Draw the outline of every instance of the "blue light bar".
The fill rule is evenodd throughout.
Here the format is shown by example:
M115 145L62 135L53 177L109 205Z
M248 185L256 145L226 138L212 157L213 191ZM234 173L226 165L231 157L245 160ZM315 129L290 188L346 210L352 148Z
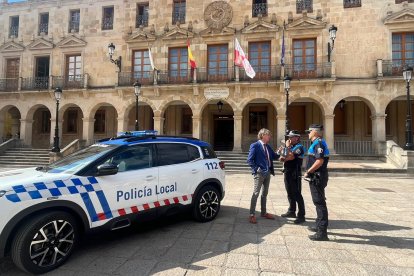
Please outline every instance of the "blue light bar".
M117 135L118 137L127 136L141 137L148 136L153 136L158 134L158 131L154 130L144 130L140 131L132 131L118 132Z

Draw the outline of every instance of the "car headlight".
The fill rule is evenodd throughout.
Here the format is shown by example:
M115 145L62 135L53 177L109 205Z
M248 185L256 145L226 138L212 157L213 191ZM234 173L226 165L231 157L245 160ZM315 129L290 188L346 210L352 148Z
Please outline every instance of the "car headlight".
M6 193L6 191L2 190L0 192L0 198L4 196Z

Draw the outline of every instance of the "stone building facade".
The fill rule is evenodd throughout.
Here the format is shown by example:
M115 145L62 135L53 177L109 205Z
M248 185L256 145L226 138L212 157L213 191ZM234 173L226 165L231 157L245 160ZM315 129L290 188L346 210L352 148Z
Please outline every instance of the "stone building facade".
M383 153L386 140L393 140L402 147L405 143L406 84L402 77L402 64L414 64L414 2L394 0L270 0L228 1L182 0L64 0L31 0L15 3L2 0L0 4L0 136L4 139L19 135L25 144L40 148L49 148L53 140L55 126L58 121L62 147L76 139L84 139L89 145L97 139L116 135L117 131L134 130L136 102L133 84L136 79L142 84L138 107L139 129L157 129L160 134L193 136L208 141L218 150L246 151L260 128L267 127L274 133L273 145L283 138L287 117L291 128L303 132L310 123L323 123L327 140L335 152L364 154ZM253 80L246 76L244 69L234 65L235 37L238 40L256 72ZM289 92L289 107L286 118L286 92L282 81L287 74L293 78ZM61 87L63 91L57 119L54 92L55 87ZM110 61L108 46L111 42L116 46L113 60L120 60L120 67ZM190 68L188 61L188 44L197 64L195 69ZM336 38L332 44L328 30L334 24L338 29ZM284 66L281 65L283 43L284 47ZM328 59L329 45L335 45Z

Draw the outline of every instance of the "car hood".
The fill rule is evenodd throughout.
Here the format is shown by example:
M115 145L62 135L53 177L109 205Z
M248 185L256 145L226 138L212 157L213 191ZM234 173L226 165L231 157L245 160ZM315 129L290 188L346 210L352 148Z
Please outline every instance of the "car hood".
M49 183L55 180L60 180L65 181L72 176L68 174L54 173L50 173L36 170L36 167L32 167L30 168L20 169L2 172L0 172L0 190L3 190L7 191L11 190L13 186L20 185L27 187L33 186L33 184L41 182L45 183Z

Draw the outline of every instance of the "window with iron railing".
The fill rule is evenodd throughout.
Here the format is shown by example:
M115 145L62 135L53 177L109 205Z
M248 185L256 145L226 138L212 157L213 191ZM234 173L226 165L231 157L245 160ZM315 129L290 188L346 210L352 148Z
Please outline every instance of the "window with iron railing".
M253 0L252 7L252 17L256 17L260 14L263 16L267 16L267 8L268 10L267 0Z
M402 75L403 68L405 64L412 66L414 65L414 32L407 33L394 33L392 36L392 75Z
M9 37L18 37L19 29L19 16L13 16L11 17L10 18L9 35Z
M143 4L138 4L137 7L136 24L136 28L139 28L142 24L142 26L147 27L148 26L149 12L149 4L147 3Z
M151 74L152 71L151 64L149 56L149 51L147 50L138 50L133 52L133 68L132 79L137 80L141 83L145 83L149 82L152 75Z
M396 0L395 3L397 4L402 3L406 1L407 1L407 0ZM408 0L408 1L409 4L410 3L414 3L414 0Z
M113 29L114 15L114 8L113 6L111 7L104 7L103 9L102 26L102 30L111 30Z
M361 0L344 0L344 8L348 8L361 7Z
M177 22L182 24L185 23L186 9L186 1L184 0L174 0L173 4L172 19L172 23L173 25L177 23Z
M38 33L39 35L43 33L44 34L48 34L49 17L49 13L41 13L39 19L39 29Z
M79 32L80 20L80 10L71 10L70 13L69 30L70 33L75 32Z
M188 56L187 47L182 47L180 48L173 48L169 49L169 57L168 61L169 73L169 77L170 81L175 82L184 82L188 81Z
M80 82L82 78L81 71L82 62L82 58L81 55L70 55L72 56L67 56L66 63L66 82Z
M298 14L304 12L302 11L313 12L313 1L311 0L297 0L296 3L296 11Z

